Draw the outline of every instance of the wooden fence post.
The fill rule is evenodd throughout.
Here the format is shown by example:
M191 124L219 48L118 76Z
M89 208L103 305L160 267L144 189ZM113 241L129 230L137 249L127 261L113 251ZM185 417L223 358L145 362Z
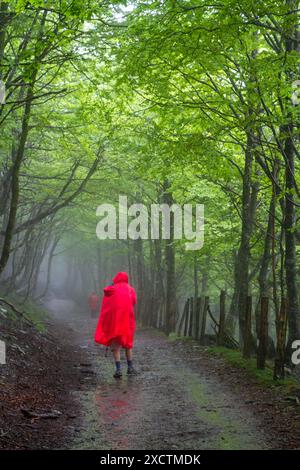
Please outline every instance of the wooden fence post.
M184 306L183 311L178 323L177 333L180 337L181 335L181 334L185 319L187 311L188 303L188 301L186 301Z
M283 297L281 301L279 316L276 320L276 336L277 334L276 352L274 366L274 380L283 379L285 375L284 367L285 355L286 333L287 325L287 300Z
M191 337L192 337L193 322L194 312L194 300L192 296L190 299L190 316L189 323L188 336Z
M187 305L185 317L184 328L184 336L186 337L188 334L188 330L189 314L190 300L188 297L187 301Z
M246 297L245 314L244 337L243 346L243 357L246 358L250 358L251 354L252 340L252 296L248 296Z
M219 346L222 346L224 342L225 322L225 295L226 295L224 290L222 290L220 296L220 307L219 326L217 341L217 345Z
M192 335L193 339L196 339L197 337L197 330L198 312L198 298L194 297L193 300L193 313L192 330Z
M198 297L196 301L196 305L195 320L195 339L199 339L201 313L201 309L202 301L201 297Z
M201 329L200 336L200 343L203 344L204 344L205 334L206 324L207 310L209 303L209 297L207 296L205 296L204 303L204 305L202 313Z
M257 369L265 369L265 362L267 354L268 342L268 297L262 297L261 300L260 311L259 334L259 343L257 355Z
M197 327L197 334L196 339L199 340L200 340L201 331L202 317L202 313L203 301L202 297L198 297L197 307L198 311L197 322L198 322Z

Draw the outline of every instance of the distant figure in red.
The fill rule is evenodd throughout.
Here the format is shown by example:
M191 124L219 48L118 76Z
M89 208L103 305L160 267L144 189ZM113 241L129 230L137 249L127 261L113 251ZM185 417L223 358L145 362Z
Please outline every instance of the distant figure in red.
M88 303L90 310L91 316L92 318L96 318L98 312L100 301L100 300L96 293L94 292L92 292L88 297Z
M111 347L115 359L116 369L114 376L116 378L121 378L122 376L120 361L120 348L126 349L127 366L128 364L127 373L131 375L137 374L132 363L132 350L134 337L135 327L134 305L136 304L136 294L134 289L128 282L128 276L126 272L120 272L113 278L113 284L104 288L104 295L98 323L95 334L95 342Z

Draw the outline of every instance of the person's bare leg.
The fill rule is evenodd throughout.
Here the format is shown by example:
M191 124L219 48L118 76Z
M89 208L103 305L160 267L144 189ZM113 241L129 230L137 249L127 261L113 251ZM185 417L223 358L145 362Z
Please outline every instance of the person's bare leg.
M113 350L113 354L115 362L120 362L120 347L115 347Z
M127 361L132 361L133 354L132 353L132 349L126 349L126 357Z
M121 349L119 345L113 345L112 350L115 361L116 369L114 376L116 378L121 378L122 374L121 370L120 357L120 349Z
M133 356L132 349L126 349L125 353L126 353L127 364L128 366L127 373L130 375L135 375L137 373L133 366L132 362Z

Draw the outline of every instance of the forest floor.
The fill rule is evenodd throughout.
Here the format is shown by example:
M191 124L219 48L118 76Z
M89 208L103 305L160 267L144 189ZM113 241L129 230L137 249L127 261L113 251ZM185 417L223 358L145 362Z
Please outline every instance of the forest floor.
M144 329L137 332L134 351L135 357L135 367L140 371L138 376L126 377L125 357L122 358L123 376L121 380L113 379L113 362L110 354L105 357L105 349L93 344L93 336L96 320L90 319L87 312L83 312L70 301L53 299L46 305L52 315L45 333L36 333L24 326L20 329L12 328L11 324L2 325L1 334L8 340L13 334L13 349L11 339L8 348L8 364L0 367L0 448L13 449L20 448L35 449L52 448L117 450L136 449L172 449L177 450L196 449L300 449L300 408L298 400L291 400L286 388L261 383L247 371L233 365L191 340L170 340L162 333L152 329Z

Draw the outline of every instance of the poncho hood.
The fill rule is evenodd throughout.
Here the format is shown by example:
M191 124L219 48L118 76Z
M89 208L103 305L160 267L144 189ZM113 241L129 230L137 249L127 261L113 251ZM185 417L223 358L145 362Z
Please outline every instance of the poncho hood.
M122 282L128 283L128 276L126 272L119 272L113 279L114 284L116 284Z

